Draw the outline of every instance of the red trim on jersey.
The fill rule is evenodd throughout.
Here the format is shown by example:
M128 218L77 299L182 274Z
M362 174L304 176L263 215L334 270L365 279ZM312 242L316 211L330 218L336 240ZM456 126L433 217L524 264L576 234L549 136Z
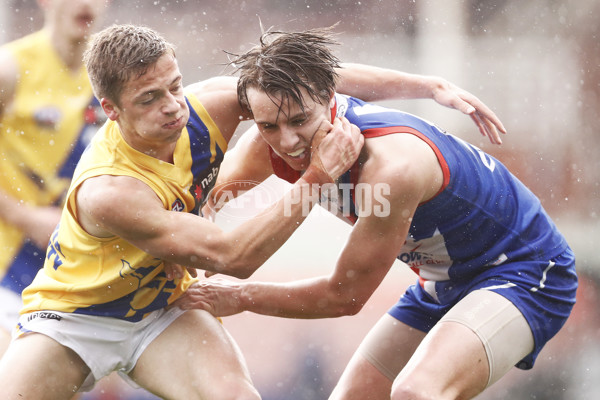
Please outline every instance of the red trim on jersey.
M439 149L435 144L435 143L422 133L413 128L405 126L390 126L392 127L377 128L373 128L365 130L362 133L365 139L383 136L398 133L407 133L416 136L428 144L435 153L443 173L443 183L440 189L435 195L436 196L442 192L447 186L450 180L450 171L448 165Z
M358 218L357 216L353 214L348 214L350 215L344 215L345 218L349 221L350 221L351 225L353 225L357 222Z
M301 172L295 170L288 165L282 158L278 156L272 148L267 144L269 151L270 158L273 169L275 175L291 183L295 183L301 176Z
M336 102L335 100L334 105L331 109L331 122L333 123L334 120L336 116L337 112L337 100Z
M354 189L350 190L352 204L354 204L357 214L358 212L356 198L356 192L355 188L358 183L358 178L360 170L359 165L357 160L353 165L350 170L350 182L354 185ZM355 224L358 219L357 215L353 214L346 217L354 224Z

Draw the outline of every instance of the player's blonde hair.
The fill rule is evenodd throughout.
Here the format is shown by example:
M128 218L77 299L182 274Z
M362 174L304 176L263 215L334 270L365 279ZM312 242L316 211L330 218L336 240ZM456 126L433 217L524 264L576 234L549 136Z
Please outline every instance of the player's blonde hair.
M124 86L131 78L141 76L165 54L170 53L175 57L175 47L154 30L145 26L127 25L113 25L104 29L93 36L84 55L84 60L95 95L99 99L106 98L120 105L120 96Z

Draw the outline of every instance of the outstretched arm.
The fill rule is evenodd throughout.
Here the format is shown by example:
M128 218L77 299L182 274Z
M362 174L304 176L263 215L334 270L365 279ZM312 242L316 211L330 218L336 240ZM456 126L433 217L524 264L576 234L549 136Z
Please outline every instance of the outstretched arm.
M333 126L325 120L315 135L320 141L313 139L314 147L311 163L306 171L282 200L267 210L233 230L226 233L213 223L194 214L165 210L164 205L150 188L141 181L131 177L104 175L88 179L82 183L77 192L77 217L80 224L89 234L99 237L119 236L151 255L170 263L244 278L249 276L280 247L302 222L319 196L319 185L330 182L341 175L357 158L364 141L356 126L351 125L348 121L336 120Z
M345 63L337 71L341 78L337 85L337 91L346 94L359 98L365 101L377 101L397 99L432 99L441 105L458 110L470 116L483 136L487 136L493 144L502 144L501 134L505 134L506 130L501 122L494 112L475 96L467 91L440 77L412 74L390 69L354 63ZM226 139L230 139L240 121L251 118L247 111L242 109L237 100L236 77L216 77L189 86L187 89L195 93L207 109L221 130Z
M226 316L248 311L265 315L289 318L329 318L355 314L359 312L385 277L405 239L408 225L408 218L404 217L407 223L401 225L406 229L398 229L397 223L402 216L395 212L385 217L371 216L359 219L352 231L349 239L341 254L331 275L281 283L269 282L237 282L221 279L196 281L174 305L184 309L198 308L206 310L216 316Z
M403 148L412 154L402 162L393 161L394 166L390 166L390 156L367 160L360 178L362 183L389 183L389 193L384 197L390 201L387 205L380 201L381 197L373 190L358 196L359 217L331 275L284 283L250 282L236 282L219 279L195 282L175 304L183 309L198 308L206 310L217 316L225 316L247 311L266 315L291 318L324 318L355 314L361 309L385 277L406 239L414 211L420 202L432 197L443 180L436 158L426 144L418 139L405 134L403 138L384 137L376 139L380 144L380 148L390 148L388 155L395 154ZM381 206L379 213L374 212L377 206Z
M411 74L389 69L353 63L346 63L337 71L341 78L337 87L338 92L348 94L366 101L377 101L395 99L408 99L427 98L432 99L444 106L456 109L470 116L483 136L487 136L493 144L502 144L500 133L505 134L506 130L502 123L492 110L474 95L440 77Z
M202 308L216 316L226 316L248 311L259 314L288 318L328 318L353 315L359 312L385 277L404 239L399 233L388 229L373 218L365 218L356 225L331 275L281 283L269 282L238 282L222 279L202 280L194 283L174 305L184 309ZM388 232L394 234L383 240L378 235L384 235Z

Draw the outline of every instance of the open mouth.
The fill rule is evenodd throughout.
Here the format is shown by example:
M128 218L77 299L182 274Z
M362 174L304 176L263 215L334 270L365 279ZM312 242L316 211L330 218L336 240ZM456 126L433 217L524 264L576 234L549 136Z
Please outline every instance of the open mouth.
M290 153L286 153L288 156L293 157L297 157L304 153L305 149L303 148L301 149L300 149Z
M77 15L76 19L77 23L83 26L89 27L93 24L94 20L94 16L92 14L84 13L85 14L81 14Z

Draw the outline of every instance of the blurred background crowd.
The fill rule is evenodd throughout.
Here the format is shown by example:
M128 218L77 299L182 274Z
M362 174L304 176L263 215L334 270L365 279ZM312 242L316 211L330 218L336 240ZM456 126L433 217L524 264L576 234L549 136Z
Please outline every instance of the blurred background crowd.
M565 328L546 346L532 371L514 370L479 399L590 399L600 392L600 313L596 307L600 298L600 255L593 249L600 234L600 104L600 2L593 0L360 0L218 0L112 0L102 24L133 23L152 26L177 46L177 56L186 84L228 72L226 52L240 53L256 43L263 27L281 30L301 30L338 24L340 46L335 51L343 61L365 63L417 73L439 75L472 92L494 110L509 131L501 147L492 146L477 131L467 116L441 107L430 100L395 101L386 103L435 121L444 129L469 141L500 159L541 198L544 206L566 236L577 256L580 285L575 309ZM224 318L223 322L241 346L256 385L266 400L309 400L326 399L347 361L367 330L415 277L399 261L365 308L357 316L321 321L294 321L247 314ZM350 228L317 209L295 235L252 279L287 280L329 272ZM0 5L0 43L8 42L40 28L43 21L36 0L3 0ZM150 394L124 386L116 377L111 377L82 398L87 400L128 399L155 399ZM220 221L226 229L236 222L222 217Z

